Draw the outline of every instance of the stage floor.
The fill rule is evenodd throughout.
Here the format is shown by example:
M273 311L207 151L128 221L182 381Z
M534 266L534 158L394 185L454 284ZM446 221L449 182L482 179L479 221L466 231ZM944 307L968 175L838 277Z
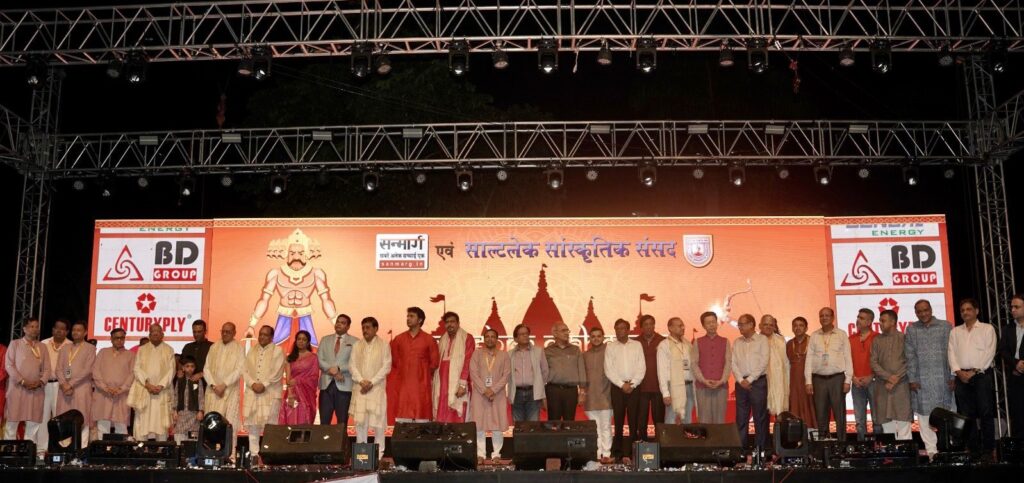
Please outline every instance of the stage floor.
M443 480L447 483L605 483L642 480L649 483L690 482L854 483L858 482L871 483L963 483L971 481L999 482L1020 481L1023 468L1018 465L979 465L975 466L926 466L913 468L859 469L803 469L781 468L770 470L661 471L655 472L605 471L534 472L530 471L477 471L430 473L406 472L388 472L379 474L381 481L388 482L413 483ZM303 483L361 475L350 471L331 471L322 467L306 466L267 470L234 470L164 469L83 468L69 467L54 469L40 467L32 469L0 469L0 478L5 482L28 483Z

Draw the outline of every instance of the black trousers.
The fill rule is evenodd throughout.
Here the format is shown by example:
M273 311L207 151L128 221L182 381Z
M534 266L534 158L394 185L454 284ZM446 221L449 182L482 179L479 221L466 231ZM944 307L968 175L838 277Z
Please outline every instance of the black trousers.
M573 421L578 403L578 387L554 384L547 384L545 387L545 393L547 401L547 415L549 421Z
M812 375L813 398L819 434L824 435L829 434L830 409L836 423L838 441L846 441L846 394L842 391L845 379L843 372L828 376Z
M970 418L965 428L969 448L973 451L977 451L979 446L987 452L995 448L995 400L993 372L990 368L986 373L976 375L966 383L961 382L957 377L954 391L958 412ZM980 422L980 434L978 428Z
M625 394L622 389L612 384L610 392L610 397L613 411L614 433L611 450L611 455L616 458L620 458L624 455L632 453L632 442L640 440L638 428L639 424L639 411L640 391L635 389L631 394ZM623 449L623 425L628 422L630 433L627 448Z
M653 423L656 424L665 422L665 413L666 411L663 398L660 392L641 392L639 398L638 423L640 425L639 432L640 439L648 441L652 441L654 436L647 434L649 423L649 417L653 415Z
M767 381L766 376L761 376L751 384L750 389L745 389L738 383L734 384L736 415L736 422L740 438L741 445L747 448L749 431L749 422L752 415L755 426L755 448L763 448L767 447L769 428L769 414L767 408Z
M1019 438L1024 438L1024 375L1013 375L1012 370L1007 372L1007 391L1009 399L1009 413L1011 424L1011 436Z

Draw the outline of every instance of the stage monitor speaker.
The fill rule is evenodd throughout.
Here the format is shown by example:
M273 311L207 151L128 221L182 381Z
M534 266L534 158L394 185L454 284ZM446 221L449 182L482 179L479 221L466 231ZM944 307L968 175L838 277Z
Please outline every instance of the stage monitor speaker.
M692 463L715 464L729 468L744 459L738 432L734 424L669 424L659 423L655 425L657 441L660 445L660 454L663 467L677 467Z
M421 462L436 461L440 468L446 470L475 470L477 462L476 423L431 423L396 423L391 441L391 451L395 464L411 469L418 468Z
M597 460L597 427L595 421L547 421L543 422L527 421L515 422L513 434L513 462L517 469L544 469L548 458L558 458L571 468L577 469L582 468L588 461Z
M89 465L142 466L148 466L170 468L178 468L180 461L179 447L173 441L163 442L154 441L136 442L119 442L98 440L91 442L86 451L86 460Z
M641 441L635 441L633 444L633 458L632 463L634 471L655 471L661 469L660 452L660 445L656 443Z
M36 446L34 442L29 440L0 440L0 465L14 467L30 467L35 465L36 459Z
M352 470L357 471L377 471L378 467L378 458L379 452L377 443L354 443L352 446Z
M349 444L345 426L336 425L269 425L264 426L261 448L259 454L264 464L273 465L322 464L345 464L348 460Z

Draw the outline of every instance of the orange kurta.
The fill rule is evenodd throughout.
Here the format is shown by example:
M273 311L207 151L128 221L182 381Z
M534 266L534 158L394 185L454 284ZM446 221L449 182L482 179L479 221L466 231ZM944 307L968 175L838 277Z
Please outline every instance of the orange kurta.
M437 342L427 333L420 331L415 338L407 332L397 335L391 343L392 361L392 371L388 383L389 401L393 401L393 418L428 420L432 418L432 381L433 371L439 367L439 350Z

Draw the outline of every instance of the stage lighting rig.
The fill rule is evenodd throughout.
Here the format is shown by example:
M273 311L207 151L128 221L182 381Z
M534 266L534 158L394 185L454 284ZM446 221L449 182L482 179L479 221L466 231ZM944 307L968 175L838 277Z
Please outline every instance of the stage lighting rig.
M108 62L107 66L105 71L108 77L112 79L118 79L122 75L122 71L124 67L124 63L119 59L115 58Z
M277 195L281 195L286 190L287 186L287 178L285 174L278 172L273 175L270 180L271 186L271 190L272 194Z
M831 171L830 166L824 163L819 162L814 166L813 171L816 182L822 186L826 186L830 184L831 178Z
M869 178L871 173L870 168L869 168L865 165L858 168L857 174L860 179L867 179Z
M124 69L124 78L131 84L140 84L145 82L148 59L144 53L140 51L133 51L128 54Z
M382 75L386 75L392 71L392 65L390 59L386 52L382 51L378 57L375 63L375 67L377 74Z
M466 40L453 40L449 45L449 69L453 75L460 76L466 73L469 69L469 50Z
M31 55L26 62L26 76L25 78L26 84L33 88L37 88L45 83L47 75L48 65L45 58L39 55Z
M852 47L850 45L846 45L840 50L839 57L839 64L843 67L852 67L855 63L855 54Z
M755 73L760 74L768 70L769 64L767 42L764 38L755 38L749 40L747 44L748 64L748 68Z
M657 53L654 39L649 37L639 39L637 48L636 65L638 69L644 73L650 73L654 71L657 65Z
M362 180L362 184L365 190L371 193L377 191L379 188L380 178L378 173L374 170L368 170L363 173Z
M995 39L990 42L987 53L988 63L992 71L1000 74L1006 71L1008 63L1008 57L1006 41L1001 39Z
M553 39L546 38L539 41L538 52L538 65L540 70L546 74L550 74L558 69L558 47L557 42Z
M553 190L558 190L564 185L564 171L559 167L555 166L551 166L544 172L546 177L548 186Z
M259 81L264 79L269 76L271 71L272 55L265 47L260 46L252 49L252 60L253 64L252 74L253 78Z
M779 179L784 180L788 179L790 175L790 172L788 167L784 166L777 166L776 169Z
M732 165L729 169L729 178L732 185L736 187L742 187L745 182L745 167L741 164L736 163Z
M371 71L373 52L373 48L371 44L364 42L353 44L350 61L351 71L357 78L365 78Z
M733 50L729 47L726 41L723 41L720 49L719 56L719 63L720 67L727 68L732 67L735 63Z
M226 173L221 176L220 181L222 187L226 188L230 188L233 184L233 179L230 173Z
M597 58L597 62L599 65L606 66L611 65L613 60L612 57L612 52L609 45L606 39L602 41L602 45L598 53Z
M471 170L467 168L461 168L456 171L456 183L459 190L463 192L467 192L472 188L473 184L473 174Z
M507 68L509 64L508 54L502 49L503 43L497 40L495 49L492 55L492 61L494 69L502 70Z
M649 188L654 186L657 181L657 173L656 166L653 164L648 162L641 165L639 169L639 178L642 185Z
M414 175L414 180L418 185L422 185L426 183L427 179L427 175L425 172L421 171L417 171Z
M920 182L920 172L917 163L910 161L902 168L903 180L909 186L913 187L918 185Z
M179 188L179 192L180 196L184 197L188 197L192 195L195 190L195 180L190 174L186 173L180 177L178 182Z
M504 182L508 180L509 176L509 171L504 168L499 168L497 172L496 173L496 178L497 178L499 182Z
M706 173L705 172L704 168L700 166L697 166L693 168L692 173L693 178L698 180L703 179Z
M945 67L951 66L954 62L954 58L948 44L944 44L940 51L938 54L937 61L940 66Z
M885 39L879 39L872 43L871 48L872 69L877 73L882 74L888 73L891 69L892 65L891 46L889 41Z

